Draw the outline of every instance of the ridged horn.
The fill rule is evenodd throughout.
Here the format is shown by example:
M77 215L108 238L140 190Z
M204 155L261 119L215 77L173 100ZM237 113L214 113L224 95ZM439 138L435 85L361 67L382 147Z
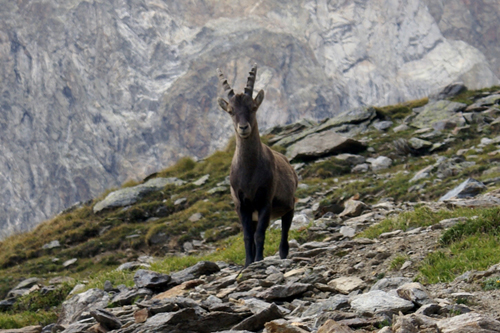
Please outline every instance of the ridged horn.
M252 97L253 93L254 86L256 77L257 65L258 64L254 64L254 65L249 73L248 82L247 80L247 85L244 90L245 94L251 97Z
M232 98L234 95L234 91L230 86L228 83L227 79L225 78L223 74L219 68L217 68L217 71L219 79L225 91L228 92L228 98Z

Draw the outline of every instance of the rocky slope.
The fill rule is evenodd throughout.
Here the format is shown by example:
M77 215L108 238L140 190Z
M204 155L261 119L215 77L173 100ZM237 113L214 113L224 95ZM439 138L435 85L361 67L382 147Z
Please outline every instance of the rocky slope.
M383 108L366 107L350 110L320 123L303 121L270 129L272 143L291 158L301 178L293 227L296 239L292 240L290 257L283 261L273 255L244 269L232 261L201 261L183 270L164 272L157 263L170 260L138 255L167 247L173 240L144 230L158 232L175 223L174 216L164 213L176 205L191 229L180 232L184 255L208 251L213 254L223 250L214 248L207 237L209 225L226 217L227 206L213 215L193 201L217 208L220 198L229 199L225 172L206 175L194 181L184 174L186 181L161 175L138 185L117 190L100 200L41 225L31 236L44 239L23 238L0 245L0 263L7 275L28 266L53 278L44 280L40 276L18 281L0 304L0 311L11 311L18 304L37 304L37 299L60 293L62 283L70 281L68 274L92 268L78 264L90 257L95 266L110 249L108 244L94 251L91 246L108 242L124 228L128 233L117 237L128 254L123 265L113 267L114 274L130 277L134 281L104 282L81 293L88 281L80 281L63 304L59 318L48 325L0 332L215 332L229 330L236 332L351 332L356 331L397 332L500 332L498 297L500 285L500 255L472 245L474 236L498 249L500 193L500 135L500 91L498 87L480 92L463 92L452 101L452 97L465 88L460 85L451 85L429 100ZM474 251L465 265L454 260L470 248ZM67 252L81 245L80 256L66 261ZM90 222L79 245L76 236L84 221ZM271 225L268 236L281 226L278 221ZM359 155L342 153L344 149L361 151ZM191 197L177 195L183 187ZM15 253L6 262L4 254L8 251ZM449 261L455 264L446 268L438 266ZM401 200L411 195L419 201ZM148 244L137 241L149 237ZM437 274L428 274L431 269L438 270Z
M183 155L202 157L222 146L231 134L229 119L216 107L217 83L214 69L220 66L237 89L241 90L250 64L257 62L260 67L256 85L267 92L260 113L261 128L292 122L305 116L319 120L360 105L385 104L421 97L441 86L460 79L471 88L496 84L498 79L482 52L463 41L446 39L422 0L335 2L297 0L285 3L271 0L247 2L223 1L165 2L140 0L126 1L1 1L0 16L0 77L2 84L0 95L0 139L2 150L0 157L0 230L6 233L16 229L26 229L79 201L86 201L110 187L118 185L129 179L139 179L168 165Z

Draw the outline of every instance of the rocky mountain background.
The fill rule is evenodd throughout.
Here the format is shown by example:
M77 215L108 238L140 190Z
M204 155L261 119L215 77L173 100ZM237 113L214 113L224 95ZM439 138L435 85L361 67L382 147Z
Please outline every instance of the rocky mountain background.
M216 107L217 83L215 68L220 67L237 90L242 90L250 64L260 65L255 89L265 89L266 97L259 114L261 128L293 122L304 117L319 120L361 105L384 105L422 97L444 85L459 80L472 89L497 84L500 71L498 61L498 1L442 1L434 3L417 0L395 1L281 1L264 0L244 2L214 0L181 2L135 0L129 1L61 1L55 0L17 1L1 0L0 5L0 111L0 229L5 234L30 227L77 202L86 201L107 189L131 179L140 179L171 164L182 156L204 157L225 145L231 134L230 120Z

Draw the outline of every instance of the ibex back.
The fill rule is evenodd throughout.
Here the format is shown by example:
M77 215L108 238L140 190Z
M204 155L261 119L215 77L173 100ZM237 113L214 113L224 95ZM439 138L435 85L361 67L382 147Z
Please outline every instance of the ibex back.
M236 95L218 68L219 79L228 95L228 101L218 97L218 105L232 117L236 138L236 148L233 158L230 172L231 194L243 229L246 255L245 267L252 263L263 259L265 233L271 219L282 217L282 231L279 252L282 259L287 257L289 249L288 240L288 234L294 214L295 194L298 182L296 173L284 155L272 150L261 142L257 124L256 113L264 98L264 93L261 89L255 98L252 99L257 67L255 64L250 73L244 93Z

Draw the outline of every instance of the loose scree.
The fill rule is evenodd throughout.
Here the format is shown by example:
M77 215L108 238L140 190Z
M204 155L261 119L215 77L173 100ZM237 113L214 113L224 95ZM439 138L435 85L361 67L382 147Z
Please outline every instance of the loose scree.
M257 65L254 65L249 74L244 92L236 95L221 71L217 69L219 79L227 95L227 100L218 97L218 105L231 116L236 136L236 149L232 161L230 172L231 193L243 230L246 256L245 267L256 261L263 260L265 233L270 220L281 217L282 229L279 253L282 259L286 258L289 252L288 235L294 214L295 194L298 182L298 178L293 168L284 155L272 150L261 142L256 117L256 113L264 98L264 91L260 90L253 100L253 91L256 75Z

